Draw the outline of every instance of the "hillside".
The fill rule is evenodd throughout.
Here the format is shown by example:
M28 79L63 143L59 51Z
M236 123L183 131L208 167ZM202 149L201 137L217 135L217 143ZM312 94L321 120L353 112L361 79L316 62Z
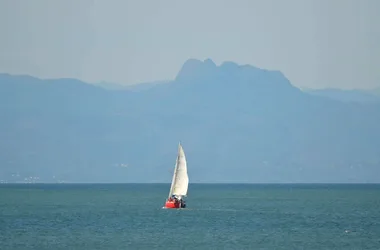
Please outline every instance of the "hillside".
M380 135L378 127L380 123L380 106L372 103L348 103L306 93L294 87L281 72L261 69L247 65L239 65L228 61L217 67L211 60L200 61L190 58L184 65L173 81L142 88L138 91L122 90L109 90L72 79L61 79L43 80L27 76L0 75L0 180L19 181L31 176L45 182L57 181L76 182L170 182L175 160L178 141L182 142L188 159L190 182L380 182Z

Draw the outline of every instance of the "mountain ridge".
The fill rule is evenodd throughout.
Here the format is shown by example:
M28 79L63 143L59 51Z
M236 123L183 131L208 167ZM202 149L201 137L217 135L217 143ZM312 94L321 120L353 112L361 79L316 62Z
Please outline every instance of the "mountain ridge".
M334 88L328 88L324 89L308 89L304 92L319 96L325 97L336 100L344 102L361 103L365 103L380 104L380 96L376 95L376 94L375 90L365 90L357 89L349 90L345 90Z
M17 174L23 178L38 176L40 181L101 182L170 182L178 141L182 141L189 163L190 182L379 182L380 146L380 136L377 128L380 121L379 105L369 104L347 103L306 93L293 86L281 72L258 69L252 66L227 63L217 66L208 59L204 61L192 61L185 67L186 62L175 79L162 84L155 84L139 91L121 90L110 90L71 79L58 80L32 80L26 82L15 77L5 78L0 75L0 117L4 122L0 123L0 179L10 181L23 181L11 176Z

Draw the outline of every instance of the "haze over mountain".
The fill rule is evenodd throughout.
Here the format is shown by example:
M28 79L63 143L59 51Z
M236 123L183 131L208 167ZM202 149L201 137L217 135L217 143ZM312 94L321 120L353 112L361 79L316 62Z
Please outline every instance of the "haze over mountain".
M380 87L378 88L376 88L369 91L369 93L371 93L372 94L380 97Z
M64 181L69 182L170 182L176 156L178 141L182 142L188 161L190 182L380 182L380 105L375 102L344 102L304 92L293 86L281 72L262 69L247 65L226 62L218 66L210 59L204 61L188 59L174 80L164 83L147 85L137 91L127 90L111 90L72 79L55 79L43 80L28 76L0 75L0 179L7 181L29 181L24 178L35 177L44 182Z
M350 90L345 90L330 88L328 89L305 89L304 91L308 92L308 93L320 96L326 97L344 102L368 103L375 103L380 104L380 96L377 89L369 90L362 90L358 89Z

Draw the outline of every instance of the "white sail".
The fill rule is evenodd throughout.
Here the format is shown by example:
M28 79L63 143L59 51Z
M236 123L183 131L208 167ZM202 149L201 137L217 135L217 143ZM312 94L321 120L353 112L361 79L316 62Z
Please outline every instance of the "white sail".
M185 196L187 195L188 185L189 181L187 171L187 164L185 154L181 145L182 144L179 144L177 160L176 161L176 165L174 171L172 182L169 194L169 197L173 195L180 196Z

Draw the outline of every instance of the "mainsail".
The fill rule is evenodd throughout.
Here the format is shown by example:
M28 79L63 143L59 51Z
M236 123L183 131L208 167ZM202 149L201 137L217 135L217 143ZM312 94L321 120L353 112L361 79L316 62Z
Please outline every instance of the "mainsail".
M169 194L169 198L173 195L181 196L185 196L187 195L188 185L189 181L187 171L187 166L185 154L181 145L182 144L179 144L178 151L178 153L175 167L171 186Z

